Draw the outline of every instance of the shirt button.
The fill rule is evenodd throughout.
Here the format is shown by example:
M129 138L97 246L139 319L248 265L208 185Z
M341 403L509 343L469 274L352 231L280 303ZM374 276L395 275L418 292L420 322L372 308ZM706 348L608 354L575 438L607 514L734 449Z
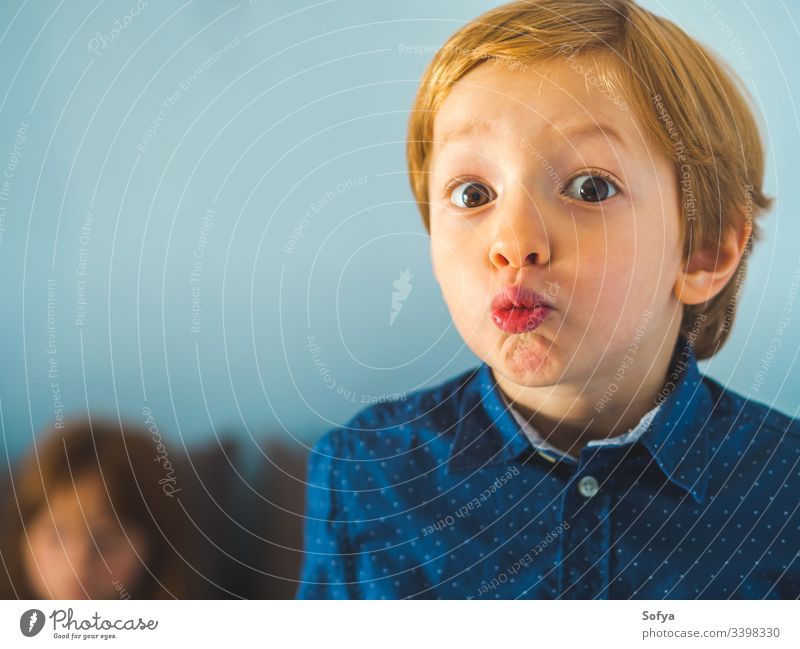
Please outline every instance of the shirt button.
M578 482L578 490L580 494L588 498L592 497L596 494L599 488L597 480L592 476L585 476Z

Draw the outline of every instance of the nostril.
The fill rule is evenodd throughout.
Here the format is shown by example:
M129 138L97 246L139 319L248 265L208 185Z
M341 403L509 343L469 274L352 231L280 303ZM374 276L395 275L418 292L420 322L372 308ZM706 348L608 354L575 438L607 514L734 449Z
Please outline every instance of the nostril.
M495 252L492 256L492 260L494 264L498 267L502 267L509 266L510 262L505 255L500 252Z

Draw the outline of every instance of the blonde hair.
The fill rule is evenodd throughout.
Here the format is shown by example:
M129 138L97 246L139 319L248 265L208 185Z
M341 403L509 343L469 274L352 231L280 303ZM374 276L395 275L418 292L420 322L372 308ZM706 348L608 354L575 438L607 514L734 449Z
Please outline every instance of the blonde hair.
M486 60L523 63L552 59L564 54L607 54L615 62L614 75L626 92L627 103L650 135L675 163L676 179L682 195L681 236L684 263L698 250L716 252L724 235L749 223L752 229L736 273L721 292L705 303L685 306L681 329L699 359L710 358L722 347L730 332L752 244L763 236L754 219L768 208L773 200L763 195L764 155L757 125L746 100L742 84L729 68L673 23L646 10L629 0L541 0L512 2L489 11L456 32L436 54L422 77L409 122L407 154L411 187L426 228L429 232L428 173L433 143L433 124L437 111L457 81Z

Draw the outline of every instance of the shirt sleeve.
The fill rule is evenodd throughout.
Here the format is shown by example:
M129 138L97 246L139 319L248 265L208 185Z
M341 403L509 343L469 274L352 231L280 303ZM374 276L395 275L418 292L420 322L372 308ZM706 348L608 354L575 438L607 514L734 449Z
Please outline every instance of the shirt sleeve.
M347 540L347 521L343 513L341 489L346 486L341 467L342 448L340 442L340 431L335 429L325 434L312 449L308 462L304 532L304 553L298 590L295 596L299 599L342 599L357 598L353 557Z

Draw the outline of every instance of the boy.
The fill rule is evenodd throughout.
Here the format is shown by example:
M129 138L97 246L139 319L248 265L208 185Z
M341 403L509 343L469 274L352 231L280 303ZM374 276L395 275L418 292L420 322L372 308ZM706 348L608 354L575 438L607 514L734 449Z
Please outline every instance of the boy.
M795 598L800 596L799 423L698 373L697 360L711 357L727 339L752 242L760 236L754 220L771 202L762 194L763 154L754 119L733 81L709 53L673 24L625 1L544 0L499 6L457 32L433 60L423 77L410 122L408 148L411 185L430 236L433 269L458 331L483 363L479 367L403 401L375 405L320 439L309 461L305 555L299 598Z

